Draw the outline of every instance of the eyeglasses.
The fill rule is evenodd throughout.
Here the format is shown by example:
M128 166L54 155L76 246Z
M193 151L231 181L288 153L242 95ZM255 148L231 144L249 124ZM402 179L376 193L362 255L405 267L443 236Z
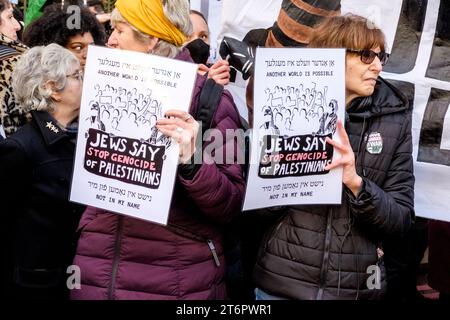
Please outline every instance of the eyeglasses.
M370 64L374 61L375 57L378 57L383 67L388 61L390 55L384 51L377 53L372 50L366 49L360 50L348 49L345 51L357 54L359 54L362 62L366 64Z
M66 77L68 77L76 79L80 81L83 81L84 75L83 76L83 71L79 70L76 71L72 74L66 75Z

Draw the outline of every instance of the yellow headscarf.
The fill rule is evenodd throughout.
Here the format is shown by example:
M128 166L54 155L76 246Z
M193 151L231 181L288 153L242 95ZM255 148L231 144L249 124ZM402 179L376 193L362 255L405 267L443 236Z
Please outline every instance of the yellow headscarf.
M160 0L117 0L115 5L120 13L128 22L139 30L144 33L158 38L164 40L177 46L183 45L186 39L185 35L168 20L164 13L162 4Z

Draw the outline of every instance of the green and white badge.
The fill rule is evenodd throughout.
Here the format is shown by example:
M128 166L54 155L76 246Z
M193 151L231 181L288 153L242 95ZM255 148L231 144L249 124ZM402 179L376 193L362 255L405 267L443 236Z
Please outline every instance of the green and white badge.
M373 133L370 133L367 140L366 149L370 154L379 154L382 152L383 146L383 140L380 133L376 132L371 132Z

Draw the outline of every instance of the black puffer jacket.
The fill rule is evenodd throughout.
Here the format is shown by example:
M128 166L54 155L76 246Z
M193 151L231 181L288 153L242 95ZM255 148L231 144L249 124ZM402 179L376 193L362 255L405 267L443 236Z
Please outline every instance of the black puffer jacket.
M411 112L407 101L400 92L380 77L372 96L355 100L347 110L346 128L356 159L358 173L364 180L363 188L356 200L350 191L344 188L342 206L329 206L317 205L284 207L280 213L279 221L268 233L261 246L254 272L254 280L257 286L271 294L293 299L378 299L385 290L384 268L377 255L377 247L386 235L400 234L408 230L414 215L414 185L411 132ZM369 289L367 283L368 277L374 272L366 269L372 265L379 265L382 274L381 289ZM375 148L380 145L367 145L368 140L373 142L374 138L382 136L382 150Z

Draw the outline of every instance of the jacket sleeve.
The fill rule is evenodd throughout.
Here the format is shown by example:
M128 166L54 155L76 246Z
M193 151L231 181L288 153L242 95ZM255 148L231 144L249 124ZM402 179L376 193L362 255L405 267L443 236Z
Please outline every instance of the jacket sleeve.
M84 227L95 219L98 214L106 213L107 211L103 209L98 208L91 206L87 206L80 219L79 224L77 230L77 232L81 232Z
M228 93L224 93L218 107L212 123L212 130L211 135L214 137L210 143L203 143L203 154L202 163L196 172L192 179L187 179L183 174L178 174L178 179L188 193L190 197L207 217L214 221L222 224L230 222L233 217L241 210L245 184L243 176L244 149L243 140L226 137L226 131L233 132L240 128L239 116L232 98Z
M369 179L363 178L364 182L363 188L356 199L350 196L350 204L352 212L358 221L374 232L386 235L401 234L406 233L410 226L414 215L414 181L412 151L411 122L411 115L410 111L405 118L392 160L388 167L385 180L382 187L379 186Z
M15 226L18 220L20 214L25 209L24 206L30 202L27 199L27 195L31 171L29 170L28 161L25 153L18 143L11 139L7 139L0 142L0 184L1 220L2 232L0 232L0 239L2 246L2 262L0 266L0 293L3 288L7 288L12 278L12 272L15 260L14 255L14 251L13 240L15 236Z
M0 142L0 184L2 187L2 191L0 195L2 205L8 208L18 208L19 205L25 201L25 192L30 183L32 172L25 152L19 143L12 139L7 139Z

